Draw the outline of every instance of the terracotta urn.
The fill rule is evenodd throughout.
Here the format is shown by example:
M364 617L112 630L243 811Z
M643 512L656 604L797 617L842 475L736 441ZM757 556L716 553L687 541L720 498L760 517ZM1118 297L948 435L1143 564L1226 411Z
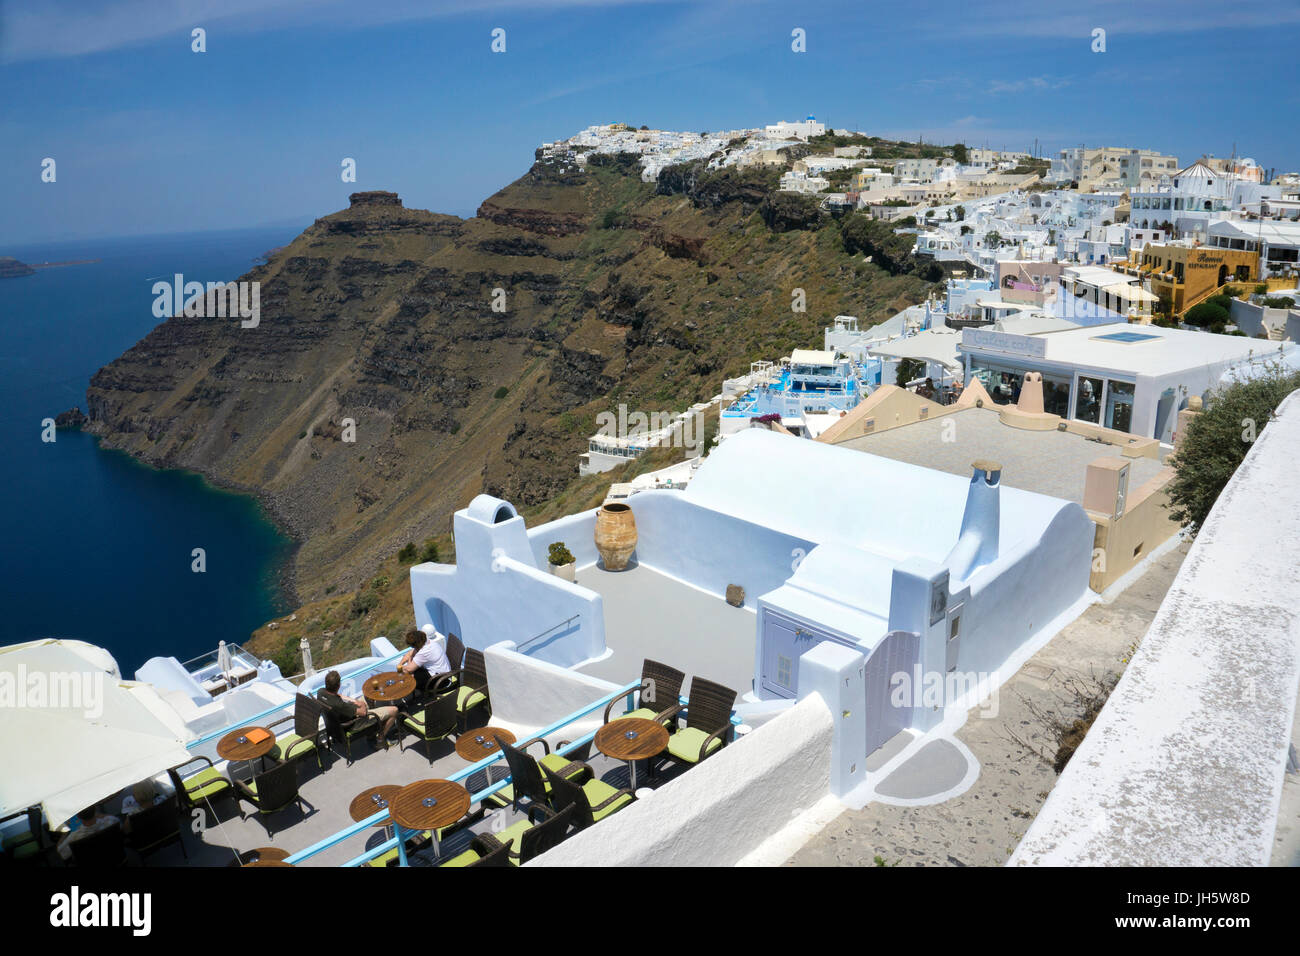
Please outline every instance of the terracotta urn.
M603 561L605 569L611 571L624 571L637 543L637 533L634 515L630 507L624 503L613 502L604 504L598 513L595 524L594 543Z

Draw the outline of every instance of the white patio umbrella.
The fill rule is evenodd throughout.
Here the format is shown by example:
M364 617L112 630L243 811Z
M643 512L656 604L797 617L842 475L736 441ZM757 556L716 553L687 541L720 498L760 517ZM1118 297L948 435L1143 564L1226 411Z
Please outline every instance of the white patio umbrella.
M231 681L231 662L230 653L225 641L219 641L217 656L217 666L228 688L232 686Z
M186 743L194 738L181 717L150 684L121 680L114 660L105 650L82 642L51 639L0 647L0 788L0 817L20 812L30 806L43 805L49 826L57 828L83 809L143 779L154 776L190 758Z

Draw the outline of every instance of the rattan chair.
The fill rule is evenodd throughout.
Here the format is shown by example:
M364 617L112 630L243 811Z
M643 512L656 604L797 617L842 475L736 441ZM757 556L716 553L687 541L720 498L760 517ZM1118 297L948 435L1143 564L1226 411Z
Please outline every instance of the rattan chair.
M449 633L446 637L446 643L445 652L453 672L458 671L464 666L465 646L459 637L453 633Z
M573 812L570 808L552 815L543 807L534 806L529 808L529 817L498 833L483 833L477 838L492 851L497 851L503 844L507 849L507 856L510 863L517 866L526 863L562 842L568 832L573 820ZM542 818L541 822L535 822L538 817Z
M665 755L671 761L696 764L719 750L730 741L732 732L731 712L737 693L730 688L697 676L692 679L684 726L670 733Z
M346 721L341 719L328 707L322 705L322 715L327 735L332 745L342 742L345 747L348 765L352 763L351 750L351 743L354 738L377 731L380 725L374 715L358 716Z
M295 696L294 714L270 724L271 729L281 724L292 721L294 726L293 732L277 736L276 744L267 755L279 762L293 760L315 752L320 769L324 771L323 751L326 747L326 731L321 727L322 705L314 697L300 693Z
M421 739L424 743L427 757L432 765L434 759L432 755L432 742L444 739L453 733L458 727L458 717L455 697L449 694L432 698L413 714L402 716L401 725Z
M494 840L490 841L476 835L472 840L468 849L440 864L443 867L508 867L512 865L510 857L511 845Z
M25 811L28 831L3 839L3 849L5 858L11 862L39 863L44 861L48 850L52 844L45 826L41 806L33 806ZM5 819L9 820L24 814L15 814Z
M121 824L116 823L79 839L70 841L67 846L71 853L72 865L81 868L120 867L126 864L125 839Z
M304 802L299 792L298 772L296 762L287 762L275 765L263 773L256 775L248 782L236 779L235 786L240 798L253 803L267 830L268 837L274 836L267 817L296 803L301 811ZM241 819L246 818L240 805Z
M487 708L490 715L490 701L485 659L482 652L474 648L466 648L464 666L459 672L455 671L442 677L457 675L459 682L456 691L456 707L461 723L462 730L466 726L469 712L481 705Z
M662 719L679 709L681 688L686 675L681 671L651 659L643 659L642 682L637 691L637 708L613 718L635 717L649 719ZM610 722L612 709L624 698L616 698L605 707L604 723Z
M581 830L609 816L628 805L636 799L631 789L618 789L593 776L584 782L561 777L546 770L551 789L551 803L557 812L571 812L576 829Z
M181 832L177 797L172 796L161 802L137 811L125 818L129 823L128 843L141 858L173 843L179 843L184 858L189 859Z
M213 799L225 796L234 796L235 792L229 779L214 767L211 759L204 756L197 756L188 761L171 768L167 771L181 810L188 816L194 809L207 807ZM182 779L179 772L181 768L198 761L204 762L207 766L196 773Z
M537 738L512 746L497 736L496 740L506 758L511 774L511 783L482 801L486 805L499 808L509 806L520 810L519 796L527 797L532 802L547 805L549 798L550 787L540 769L548 769L569 779L585 773L591 776L591 770L585 763L590 751L590 742L574 749L567 755L552 753L549 745L544 738ZM541 758L535 758L526 751L539 745L544 749ZM559 741L556 748L568 745L566 741ZM516 790L516 782L523 780L523 786Z

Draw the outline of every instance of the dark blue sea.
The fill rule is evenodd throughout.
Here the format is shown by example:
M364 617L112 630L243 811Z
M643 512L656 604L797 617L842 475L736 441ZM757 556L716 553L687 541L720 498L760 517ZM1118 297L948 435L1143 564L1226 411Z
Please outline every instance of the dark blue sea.
M123 453L101 449L92 436L61 429L54 444L42 442L42 421L76 405L86 410L85 391L92 374L135 343L160 321L152 315L152 279L182 273L188 281L230 281L249 270L262 253L291 241L298 229L288 228L3 247L0 252L29 263L98 258L97 263L40 269L32 276L0 280L0 628L0 645L47 637L76 638L108 648L128 679L149 656L174 655L183 661L215 648L219 640L242 642L254 628L288 608L277 582L291 549L252 498L220 491L195 474L154 469ZM194 548L206 551L206 571L191 571Z

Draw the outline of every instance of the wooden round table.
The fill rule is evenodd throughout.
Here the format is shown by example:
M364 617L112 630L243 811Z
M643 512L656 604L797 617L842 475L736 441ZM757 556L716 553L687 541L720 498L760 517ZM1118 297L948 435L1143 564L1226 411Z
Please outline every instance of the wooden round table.
M468 762L475 763L485 758L498 756L502 751L494 738L499 737L508 744L514 744L517 740L516 736L506 729L488 726L462 734L457 738L455 746L456 753Z
M349 809L350 815L355 822L360 822L368 818L381 810L390 808L395 795L403 788L398 785L377 785L366 790L356 796L351 802ZM388 826L388 822L378 822L376 826Z
M269 865L273 863L281 863L290 855L289 851L275 847L260 847L239 854L237 861L231 862L230 866Z
M387 703L403 699L415 691L416 683L413 675L395 671L377 674L365 680L363 684L363 696L371 700Z
M241 868L256 867L287 867L292 868L294 865L282 860L271 860L264 859L246 864Z
M457 822L468 812L471 802L469 793L462 785L443 779L431 779L414 782L404 787L390 801L390 814L398 827L399 853L404 862L405 855L403 829L417 831L430 830L435 857L440 856L439 829Z
M663 751L667 745L669 736L667 730L661 724L649 719L628 717L613 720L603 726L596 732L595 743L598 750L610 758L629 762L631 789L636 791L636 761L653 757Z
M228 761L237 761L250 762L262 758L274 748L276 740L275 734L267 728L250 726L235 730L227 734L218 742L217 752L220 757ZM261 730L267 734L266 738L256 743L247 740L246 734L253 730Z

